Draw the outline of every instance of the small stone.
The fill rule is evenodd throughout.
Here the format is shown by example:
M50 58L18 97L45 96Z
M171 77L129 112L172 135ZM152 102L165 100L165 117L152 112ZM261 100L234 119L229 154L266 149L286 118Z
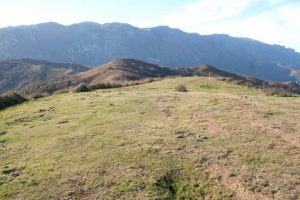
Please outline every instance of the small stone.
M203 136L199 135L197 136L199 139L206 140L209 138L207 136Z
M176 138L182 138L186 137L182 134L178 134L177 136L176 134Z
M189 136L193 136L194 134L190 132L184 131L178 131L175 133L177 139L178 138L184 138Z
M68 197L65 197L61 200L72 200L72 197L70 196L66 196Z
M58 123L58 124L62 124L69 123L69 121L68 120L64 120L59 122Z
M31 120L29 118L25 117L21 118L14 119L16 120L14 121L20 123L23 122L30 122Z
M3 135L7 133L6 131L2 130L0 130L0 135Z
M14 177L20 176L20 171L16 169L12 174Z
M55 111L55 108L53 107L49 107L48 110L48 112Z

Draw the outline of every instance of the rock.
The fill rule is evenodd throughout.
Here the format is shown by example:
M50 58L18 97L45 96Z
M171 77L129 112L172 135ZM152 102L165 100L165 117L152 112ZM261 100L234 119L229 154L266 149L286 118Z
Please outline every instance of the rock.
M19 169L15 167L14 168L10 168L6 166L7 167L5 167L1 170L2 172L2 174L9 174L15 177L20 176L21 173Z
M65 197L61 200L72 200L72 197L70 196L66 196L68 197Z
M186 147L187 146L183 145L181 146L177 146L176 149L178 151L184 150Z
M176 133L176 138L184 138L186 136L182 133Z
M192 132L186 131L179 131L175 132L175 134L176 136L174 137L179 138L183 138L194 135Z
M15 177L20 176L21 172L20 174L20 170L17 169L11 174Z
M48 112L55 111L55 108L51 106L51 107L48 108Z
M197 141L202 142L203 142L203 141L208 139L208 137L204 136L199 136L201 135L197 136Z
M18 123L25 122L30 122L31 120L29 118L25 117L21 118L14 119L16 120L14 121Z
M65 124L70 122L68 120L64 120L57 123L60 124Z
M55 108L52 106L46 109L39 109L38 111L39 113L50 112L55 111Z
M7 131L1 130L0 131L0 135L3 135L7 133Z

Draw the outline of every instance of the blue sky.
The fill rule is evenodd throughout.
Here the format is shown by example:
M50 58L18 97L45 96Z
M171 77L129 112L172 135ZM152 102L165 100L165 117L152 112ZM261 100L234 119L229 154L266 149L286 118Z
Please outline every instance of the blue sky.
M67 25L84 21L92 21L100 23L115 22L122 22L131 24L140 27L149 27L161 25L167 25L171 27L178 28L188 32L196 32L202 34L224 33L239 37L248 37L272 44L279 44L293 48L300 52L300 0L153 0L149 1L143 0L0 0L0 27L13 26L25 24L32 24L53 21Z

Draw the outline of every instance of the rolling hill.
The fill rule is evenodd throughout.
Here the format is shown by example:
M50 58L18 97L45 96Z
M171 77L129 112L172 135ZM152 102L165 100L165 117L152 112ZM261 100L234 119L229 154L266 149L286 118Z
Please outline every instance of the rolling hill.
M68 63L73 62L80 63L92 66L97 66L116 59L130 58L134 58L159 65L171 67L186 67L199 66L203 64L208 64L235 73L249 75L263 80L280 81L295 81L299 78L300 60L300 54L291 49L286 48L278 45L270 45L254 40L243 38L236 38L225 35L202 35L191 33L186 33L177 29L173 29L165 26L150 28L139 28L126 24L115 23L105 24L98 24L90 22L85 22L68 26L64 26L56 23L47 23L29 26L9 27L0 29L0 59L25 58L31 58L56 62L64 62Z
M102 65L88 71L82 72L76 75L78 79L89 84L93 85L101 83L114 82L118 81L121 82L127 81L142 80L148 78L155 78L180 75L175 71L170 68L162 67L156 65L133 59L122 59L120 60L115 60Z
M29 101L23 104L0 111L0 199L10 200L17 199L35 200L40 199L62 199L66 200L97 199L139 199L143 200L166 199L201 199L229 200L233 199L248 200L297 200L300 195L300 120L300 97L280 97L268 96L261 90L222 81L215 77L201 77L177 77L135 86L105 90L98 90L87 93L67 93ZM174 88L178 85L185 85L189 92L177 92ZM207 71L208 67L202 67Z

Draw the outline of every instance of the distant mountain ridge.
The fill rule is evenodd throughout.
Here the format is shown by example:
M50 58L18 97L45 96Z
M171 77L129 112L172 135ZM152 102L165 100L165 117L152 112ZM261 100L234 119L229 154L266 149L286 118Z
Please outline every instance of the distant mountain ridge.
M69 63L73 62L93 66L97 66L112 60L126 58L133 58L160 65L171 67L189 67L207 64L218 67L222 69L236 73L250 75L261 79L275 81L295 81L300 69L300 54L291 49L286 48L278 45L269 45L254 40L242 38L236 38L225 35L201 35L193 33L186 33L178 29L173 29L166 26L162 26L151 28L139 28L126 24L117 23L101 24L90 22L75 24L69 26L65 26L52 22L42 24L27 26L9 27L0 29L0 59L25 58L30 58L55 62L64 62Z

